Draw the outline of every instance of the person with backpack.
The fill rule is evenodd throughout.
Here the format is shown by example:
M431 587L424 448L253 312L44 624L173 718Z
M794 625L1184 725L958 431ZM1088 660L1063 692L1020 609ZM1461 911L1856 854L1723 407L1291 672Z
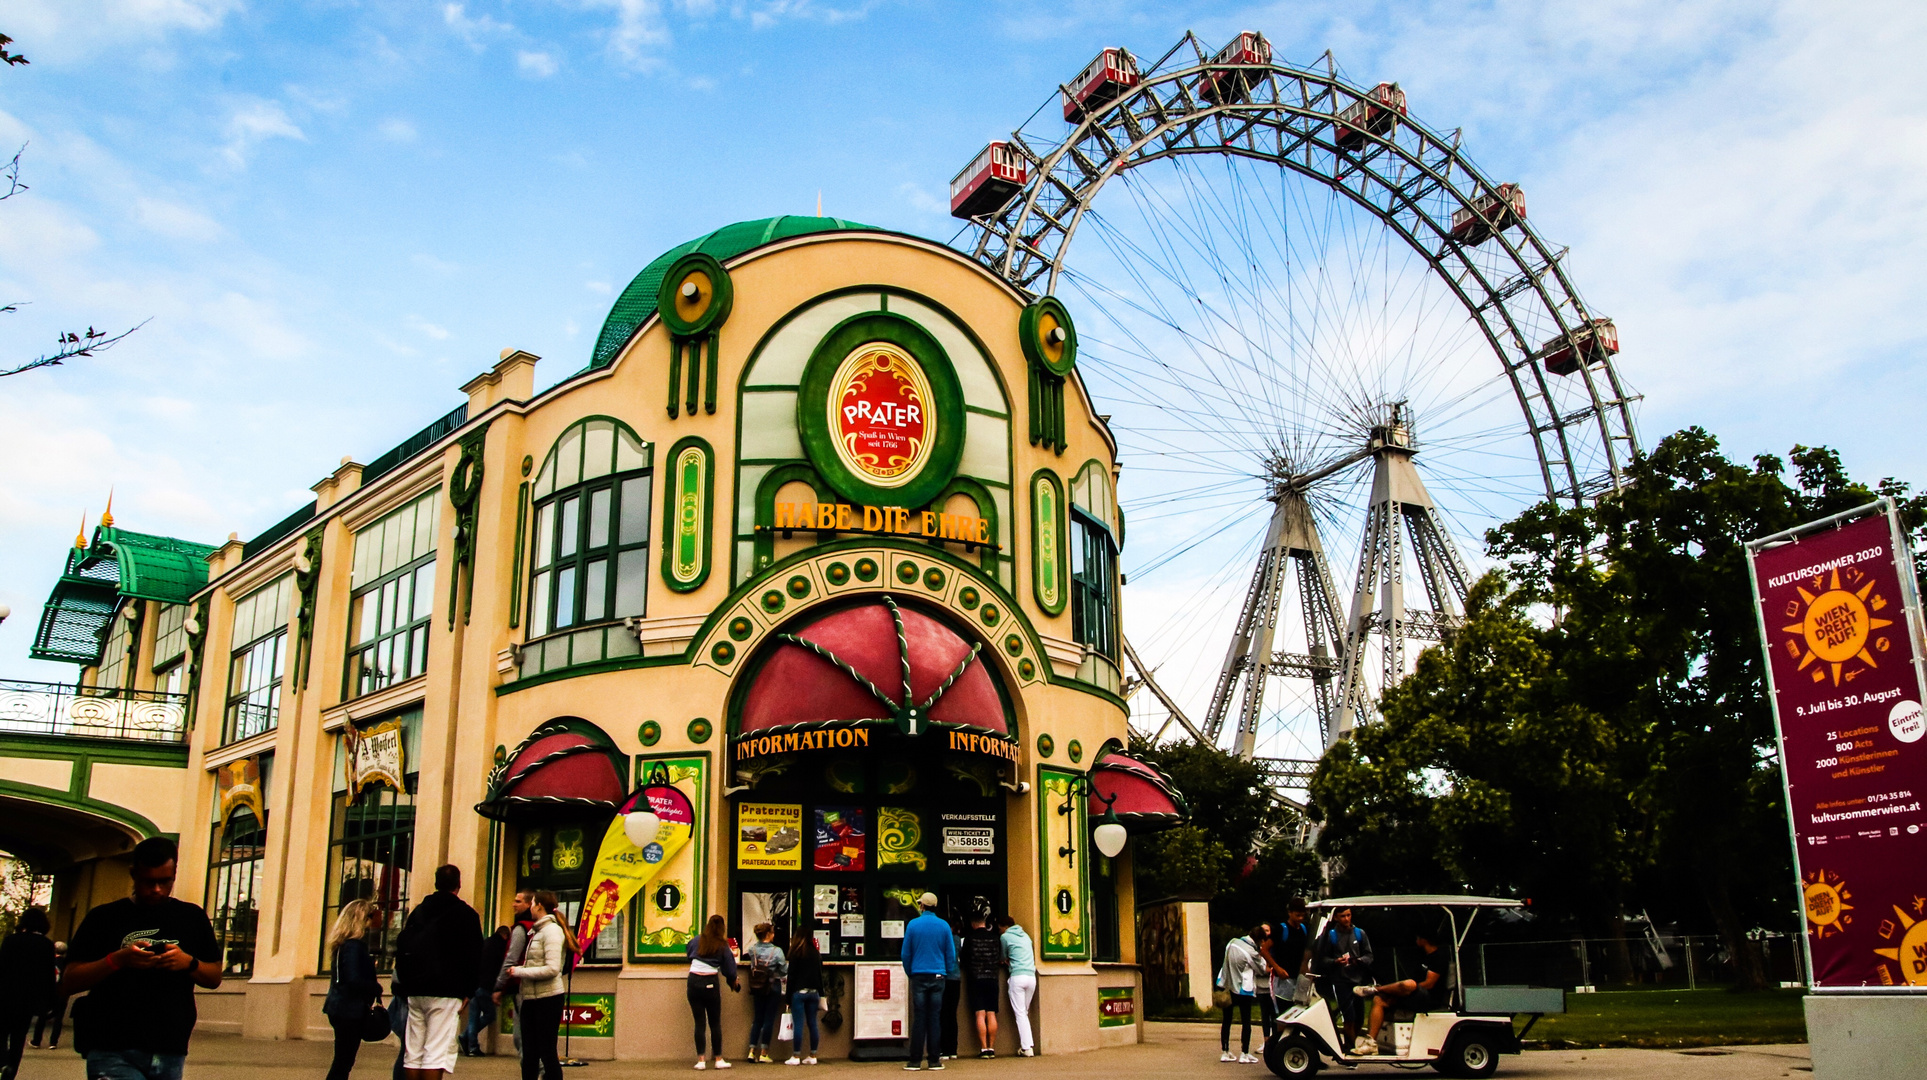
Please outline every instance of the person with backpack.
M721 915L710 915L701 935L690 942L686 950L690 963L687 985L687 997L694 1020L694 1036L698 1057L695 1068L700 1071L710 1066L705 1056L705 1020L708 1026L714 1067L721 1070L732 1067L722 1056L721 1004L719 980L727 981L733 993L739 991L736 957L728 942L726 924Z
M203 908L172 897L179 851L173 839L153 836L137 844L132 853L132 896L92 908L73 938L70 961L62 978L62 994L90 993L75 1008L75 1048L84 1054L89 1080L180 1080L197 1018L195 989L218 989L223 979L222 951Z
M450 864L439 867L434 874L435 892L414 907L396 940L396 977L406 990L408 1002L403 1066L408 1080L440 1080L439 1073L454 1071L462 1008L474 990L474 960L484 938L478 913L458 896L462 881L460 867Z
M785 951L773 942L774 929L771 923L763 922L754 927L755 941L748 951L748 982L753 1008L748 1059L751 1063L772 1063L768 1047L778 1033L780 1016L784 1002L784 978L788 969Z
M562 1080L557 1041L566 1001L566 970L571 949L570 936L553 914L558 902L555 892L540 889L533 896L530 909L534 919L528 934L523 962L508 969L520 984L517 1002L517 1026L523 1030L521 1080Z
M816 1065L819 1040L818 1014L823 986L823 972L821 956L813 936L808 930L802 930L792 938L789 948L787 981L789 985L793 1052L786 1065ZM803 1056L803 1033L806 1022L809 1030L809 1055Z
M1217 981L1220 988L1230 995L1230 1003L1222 1010L1220 1062L1253 1063L1261 1060L1250 1053L1252 1009L1260 1000L1259 985L1264 976L1263 961L1259 943L1267 937L1263 925L1251 928L1246 934L1227 943ZM1233 1010L1239 1012L1241 1025L1241 1052L1235 1056L1229 1049ZM1267 1029L1269 1025L1268 1008L1261 1015Z
M476 987L469 1001L467 1018L463 1034L463 1053L467 1056L482 1056L480 1036L493 1022L495 1014L494 991L498 976L506 963L511 927L501 925L485 942L477 960Z
M970 918L970 927L964 935L960 956L969 1008L973 1014L980 1048L978 1054L979 1058L994 1058L997 1031L998 997L998 974L1004 958L1002 944L998 934L986 926L986 916L974 910Z
M327 945L331 960L331 982L322 1010L334 1032L333 1058L326 1080L350 1080L371 1012L383 993L372 956L365 939L380 917L379 909L369 901L357 899L344 904L328 936Z
M1027 932L1007 913L996 919L1003 956L1002 965L1007 971L1007 992L1019 1038L1019 1057L1032 1057L1035 1053L1029 1011L1037 986L1037 980L1034 944Z
M935 912L939 902L934 893L924 892L917 901L922 912L906 926L901 946L901 964L907 976L910 993L909 1056L905 1069L913 1072L924 1067L919 1058L926 1056L931 1070L945 1069L941 1059L941 1012L945 982L958 971L955 940L950 925Z
M1364 1000L1354 993L1354 987L1372 984L1373 953L1369 938L1363 930L1353 925L1353 914L1351 908L1339 908L1332 912L1331 922L1315 941L1312 953L1312 972L1318 979L1320 995L1338 1009L1342 1017L1345 1044L1359 1053L1375 1053L1359 1037L1359 1030L1364 1018Z
M0 1031L4 1031L4 1050L0 1052L0 1080L15 1080L26 1044L28 1029L35 1017L44 1015L56 998L55 945L46 937L51 924L43 907L30 907L20 915L14 930L0 946Z

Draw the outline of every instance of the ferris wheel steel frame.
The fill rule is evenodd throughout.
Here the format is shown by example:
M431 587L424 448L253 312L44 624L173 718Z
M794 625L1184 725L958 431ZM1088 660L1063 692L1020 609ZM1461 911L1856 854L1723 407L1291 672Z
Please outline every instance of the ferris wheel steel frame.
M1399 110L1386 131L1345 124L1350 148L1339 144L1340 115L1373 94L1338 77L1328 51L1323 69L1217 62L1194 34L1189 34L1109 103L1087 109L1062 141L1015 131L1007 143L1029 166L1025 185L1002 208L972 218L961 237L975 258L1026 293L1054 293L1063 277L1071 243L1103 184L1128 170L1168 158L1219 154L1271 163L1332 189L1381 221L1418 255L1465 309L1502 365L1533 442L1547 499L1575 506L1624 487L1624 468L1640 454L1630 395L1607 353L1582 336L1593 319L1555 252L1520 214L1494 213L1502 189L1459 152L1457 132L1446 138ZM1216 745L1238 695L1236 753L1252 759L1265 682L1271 674L1311 679L1320 730L1328 747L1369 711L1364 681L1366 635L1383 635L1383 686L1401 678L1405 637L1436 638L1459 621L1448 601L1463 608L1468 576L1411 461L1414 446L1395 409L1388 424L1373 429L1370 446L1302 473L1271 478L1272 520L1206 719L1194 724L1125 641L1139 679L1193 738ZM1305 497L1315 481L1370 458L1375 472L1350 617L1340 621L1337 594ZM1300 655L1272 649L1288 580L1295 566L1308 653ZM1401 538L1408 531L1431 612L1404 608ZM1258 757L1273 787L1304 785L1314 761ZM1452 236L1453 212L1466 210L1489 226L1467 241ZM1544 358L1563 351L1583 360L1564 376L1545 369ZM1189 46L1195 62L1163 70ZM1208 80L1221 90L1215 103L1199 92Z
M1336 142L1338 114L1371 93L1339 78L1333 70L1213 63L1197 36L1188 33L1135 87L1087 113L1063 141L1051 147L1013 131L1009 142L1030 168L1025 188L1001 209L970 219L972 255L1006 280L1030 293L1054 294L1078 227L1104 183L1126 170L1171 156L1225 154L1274 163L1344 194L1406 241L1467 309L1505 369L1536 446L1548 499L1575 505L1621 488L1624 466L1640 453L1628 394L1609 358L1594 352L1578 369L1588 403L1562 411L1550 380L1569 377L1548 373L1538 361L1559 346L1591 351L1577 335L1593 317L1560 264L1564 250L1554 251L1523 218L1472 245L1451 237L1451 213L1462 208L1484 217L1479 202L1500 188L1458 151L1456 133L1448 139L1403 114L1386 134L1352 128L1365 142L1354 152ZM1598 430L1604 468L1581 470L1568 432L1590 421ZM1230 72L1246 87L1239 100L1211 103L1195 91L1202 78ZM1188 44L1198 63L1167 71L1157 70Z

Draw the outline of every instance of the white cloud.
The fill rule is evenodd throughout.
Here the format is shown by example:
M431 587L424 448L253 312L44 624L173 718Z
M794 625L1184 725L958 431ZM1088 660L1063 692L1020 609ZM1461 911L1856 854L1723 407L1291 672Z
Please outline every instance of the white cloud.
M612 285L608 282L591 280L584 283L584 287L590 291L602 295L610 295L613 291Z
M557 61L550 53L543 51L520 51L517 55L518 70L525 76L533 78L542 79L553 76L558 69Z
M656 70L662 66L662 60L652 52L671 43L671 35L664 22L659 0L587 0L586 6L597 9L614 9L617 23L606 35L606 48L611 56L622 63L638 70Z
M411 329L433 340L439 341L446 340L451 336L450 331L439 325L427 321L416 315L409 315L405 321L406 325Z
M418 132L413 122L400 118L391 118L381 122L377 128L377 132L384 140L395 143L414 143L418 137Z
M513 25L495 19L488 15L472 18L468 16L463 3L446 3L442 9L444 23L472 49L477 52L485 51L488 37L512 34L515 30Z
M897 190L898 196L920 212L935 214L948 214L950 208L946 202L931 194L920 185L914 182L907 182L900 185Z
M217 30L228 15L242 9L242 0L12 0L5 6L6 32L17 40L13 51L25 53L34 64L57 66L84 59L104 49L126 45L160 45L172 31L204 34Z
M158 234L177 239L206 242L220 238L224 231L219 224L197 211L179 204L143 195L136 198L133 209L135 219L144 227Z
M305 142L306 136L278 102L259 100L244 105L235 111L224 129L228 140L221 154L235 168L245 167L250 153L256 145L270 138L285 138Z

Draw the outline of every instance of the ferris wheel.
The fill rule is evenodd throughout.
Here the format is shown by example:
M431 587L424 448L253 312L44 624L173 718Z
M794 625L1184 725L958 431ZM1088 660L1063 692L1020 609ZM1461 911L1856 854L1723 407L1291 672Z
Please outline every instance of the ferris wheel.
M1630 391L1614 367L1618 331L1584 304L1557 249L1528 224L1522 186L1489 178L1461 152L1459 133L1442 134L1414 119L1398 84L1353 85L1329 58L1302 68L1276 60L1264 35L1248 30L1213 52L1191 33L1148 66L1122 48L1107 48L1005 140L993 142L951 183L952 213L967 222L953 242L1022 290L1076 299L1080 371L1119 440L1133 559L1125 568L1135 598L1151 593L1155 625L1138 624L1124 647L1133 670L1133 721L1160 732L1176 728L1265 763L1276 786L1301 788L1321 753L1371 714L1380 693L1410 670L1416 641L1434 640L1462 619L1471 571L1461 552L1478 550L1483 529L1541 499L1576 506L1618 490L1639 450Z

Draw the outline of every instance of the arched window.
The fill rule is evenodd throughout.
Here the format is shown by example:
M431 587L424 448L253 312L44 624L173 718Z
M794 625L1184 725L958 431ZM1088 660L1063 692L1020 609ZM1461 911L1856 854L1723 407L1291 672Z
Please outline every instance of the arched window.
M241 807L234 811L216 837L216 845L210 859L208 898L210 921L222 949L224 975L251 976L254 954L260 885L266 842L266 828L249 808Z
M568 427L549 453L530 491L535 516L531 537L529 636L538 637L553 631L645 613L650 528L652 448L620 421L592 417Z
M1109 472L1101 462L1091 461L1079 472L1071 487L1072 504L1070 550L1074 639L1115 663L1119 660L1118 514Z

